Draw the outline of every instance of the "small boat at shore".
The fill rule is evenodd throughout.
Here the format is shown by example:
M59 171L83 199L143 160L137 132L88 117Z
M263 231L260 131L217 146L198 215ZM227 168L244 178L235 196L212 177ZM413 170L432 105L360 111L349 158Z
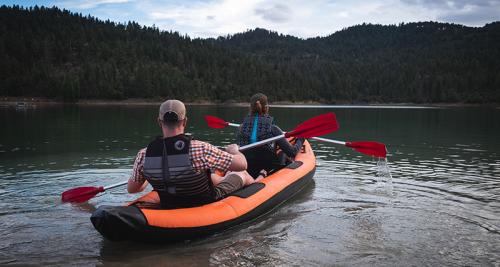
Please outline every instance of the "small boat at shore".
M19 111L22 111L34 108L37 106L32 103L28 102L16 102L15 105L15 109Z
M254 219L269 212L301 191L313 178L316 166L315 154L306 140L301 151L295 158L295 161L258 182L250 185L218 201L197 207L172 209L159 209L159 198L157 193L153 191L124 206L101 206L91 215L91 220L96 230L109 240L116 241L129 240L145 242L164 243L194 239L223 231Z

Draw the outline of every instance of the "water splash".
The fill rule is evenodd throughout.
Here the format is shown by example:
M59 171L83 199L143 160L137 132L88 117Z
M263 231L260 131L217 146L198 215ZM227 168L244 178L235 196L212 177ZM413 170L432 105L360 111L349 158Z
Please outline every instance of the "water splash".
M377 172L376 174L377 186L384 189L382 190L389 195L393 197L393 187L392 176L390 168L388 164L387 158L378 158L377 165Z

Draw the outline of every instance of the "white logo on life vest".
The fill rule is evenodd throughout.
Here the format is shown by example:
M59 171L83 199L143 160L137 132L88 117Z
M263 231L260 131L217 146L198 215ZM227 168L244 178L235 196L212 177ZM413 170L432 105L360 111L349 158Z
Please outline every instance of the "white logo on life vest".
M185 142L180 140L179 139L176 143L175 141L174 147L178 150L182 150L185 146Z

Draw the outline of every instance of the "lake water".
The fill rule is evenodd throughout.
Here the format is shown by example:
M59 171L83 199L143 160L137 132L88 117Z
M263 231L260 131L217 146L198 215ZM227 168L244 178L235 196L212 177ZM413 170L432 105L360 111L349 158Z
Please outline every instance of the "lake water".
M136 152L160 132L155 120L158 107L110 106L55 106L21 110L0 108L0 249L0 265L105 265L134 266L140 265L183 266L209 265L222 266L335 266L339 265L370 266L456 266L500 266L500 108L373 108L341 106L287 107L272 107L271 111L281 128L288 129L313 116L330 111L335 112L340 125L339 131L324 137L343 141L372 140L387 143L392 179L378 175L377 160L341 146L311 141L318 164L314 182L291 200L269 214L237 228L202 239L173 245L157 246L127 242L115 243L103 239L89 221L90 213L99 205L120 205L139 196L126 193L126 187L117 188L82 204L60 203L60 193L70 188L85 185L108 185L128 179ZM188 106L189 130L198 138L221 146L234 141L234 129L213 130L204 125L203 115L210 114L238 123L247 111L244 107Z

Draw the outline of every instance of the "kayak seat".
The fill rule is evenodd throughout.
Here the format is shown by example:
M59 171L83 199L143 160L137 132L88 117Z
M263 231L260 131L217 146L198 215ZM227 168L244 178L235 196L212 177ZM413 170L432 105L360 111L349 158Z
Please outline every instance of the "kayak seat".
M291 163L286 166L287 169L296 169L303 165L303 162L301 161L295 161Z
M266 170L269 175L276 171L285 167L287 163L282 159L276 154L271 152L265 147L257 147L252 149L242 152L245 156L247 160L247 171L252 177L257 178L259 174L262 169Z
M266 184L257 182L258 183L254 183L247 186L228 195L229 196L236 196L242 198L247 198L251 196L259 191L265 187L265 185Z

